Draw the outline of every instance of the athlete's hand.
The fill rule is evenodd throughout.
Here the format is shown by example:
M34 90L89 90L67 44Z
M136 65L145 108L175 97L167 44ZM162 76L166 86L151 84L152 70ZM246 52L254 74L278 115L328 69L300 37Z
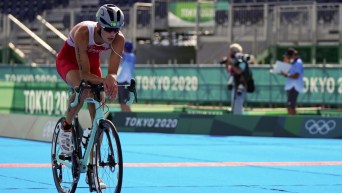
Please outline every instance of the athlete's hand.
M105 77L103 84L104 82L104 87L106 94L110 100L112 100L116 99L118 92L116 77L117 76L113 75L110 74L106 76L106 79Z

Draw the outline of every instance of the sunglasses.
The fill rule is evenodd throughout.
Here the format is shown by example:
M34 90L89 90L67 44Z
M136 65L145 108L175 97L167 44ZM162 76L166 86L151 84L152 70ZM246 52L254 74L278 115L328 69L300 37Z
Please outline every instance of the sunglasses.
M121 30L118 28L112 28L106 27L102 29L105 29L103 30L109 33L113 32L117 33Z

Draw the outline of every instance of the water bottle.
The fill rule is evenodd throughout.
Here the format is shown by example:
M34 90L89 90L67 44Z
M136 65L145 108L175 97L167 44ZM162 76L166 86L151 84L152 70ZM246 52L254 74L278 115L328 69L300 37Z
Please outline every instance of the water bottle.
M90 137L91 129L90 128L86 128L83 132L82 141L82 145L84 148L87 147L89 138Z

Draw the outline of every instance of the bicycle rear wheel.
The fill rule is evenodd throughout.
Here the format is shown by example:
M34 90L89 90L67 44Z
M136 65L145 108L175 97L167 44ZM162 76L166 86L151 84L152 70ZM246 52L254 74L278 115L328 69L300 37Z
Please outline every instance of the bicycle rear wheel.
M56 187L59 193L74 193L77 187L78 180L79 175L79 171L74 171L76 170L72 167L68 167L66 166L62 163L58 162L57 157L64 159L68 161L72 166L76 165L72 163L77 162L75 156L65 157L61 156L61 149L58 143L58 136L60 129L61 131L63 121L65 120L64 116L63 118L59 119L55 127L52 139L51 157L52 169L53 176L55 184ZM73 144L75 141L74 136L73 138ZM74 135L75 131L74 133L73 131L73 137Z
M123 172L123 163L121 146L118 133L113 123L107 120L104 120L100 122L96 138L97 139L94 145L93 152L93 156L94 172L93 170L95 186L98 193L120 193L122 184ZM105 189L101 189L101 181L106 185Z

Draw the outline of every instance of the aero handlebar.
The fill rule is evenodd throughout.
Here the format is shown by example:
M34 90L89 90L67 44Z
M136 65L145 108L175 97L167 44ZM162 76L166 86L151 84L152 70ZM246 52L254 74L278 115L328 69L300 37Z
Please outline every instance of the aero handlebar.
M104 87L103 83L99 84L92 84L83 80L79 83L81 84L75 89L76 93L76 95L74 101L69 105L73 108L77 106L80 100L81 93L82 93L84 89L91 89L91 90L94 94L94 98L99 101L101 100L100 93L100 92L104 91ZM131 104L135 101L137 104L137 95L135 85L136 85L135 80L136 79L131 79L131 80L130 84L122 85L117 85L129 90L131 94L132 93L133 93L133 97L130 97L130 99L127 103L127 104Z

